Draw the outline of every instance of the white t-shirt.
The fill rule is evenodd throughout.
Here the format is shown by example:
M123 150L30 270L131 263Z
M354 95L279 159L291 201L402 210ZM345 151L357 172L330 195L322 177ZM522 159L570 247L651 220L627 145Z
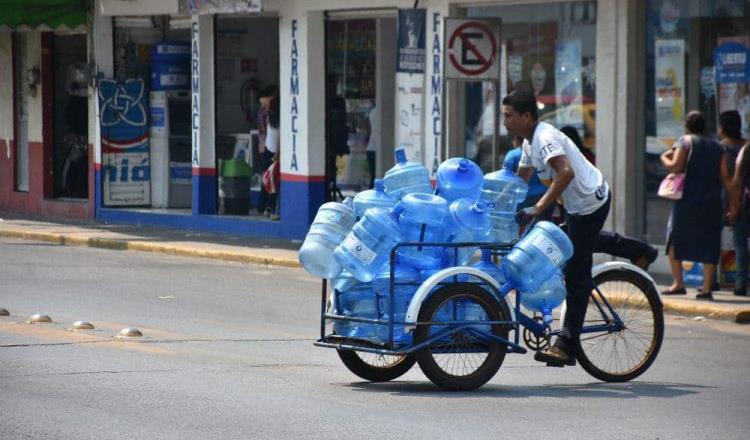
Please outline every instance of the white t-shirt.
M607 182L603 178L601 172L586 159L572 140L553 126L544 122L539 122L536 128L530 144L526 139L522 146L522 153L519 166L529 166L534 167L541 181L549 186L555 176L555 170L547 164L551 158L558 156L565 155L575 176L562 194L563 205L568 212L572 214L586 215L595 211L606 202L609 190Z
M279 134L279 128L275 128L268 124L266 137L265 144L266 149L275 154L278 150L280 132Z

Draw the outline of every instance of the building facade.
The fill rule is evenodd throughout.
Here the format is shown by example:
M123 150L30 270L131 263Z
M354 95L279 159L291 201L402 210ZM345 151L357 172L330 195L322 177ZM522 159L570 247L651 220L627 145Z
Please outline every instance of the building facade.
M0 155L0 209L76 217L94 216L101 221L152 225L302 239L322 202L350 194L370 186L369 155L377 177L393 165L392 147L403 144L411 160L422 162L432 171L448 156L471 157L487 172L500 163L510 144L496 108L499 99L513 87L531 87L538 97L541 118L558 126L572 125L596 155L596 163L609 181L615 201L606 227L662 245L669 205L655 196L655 185L665 173L658 163L658 154L680 134L682 116L691 109L703 110L713 122L720 111L736 109L750 118L750 97L745 72L749 61L737 59L750 45L750 4L742 0L675 0L507 1L419 0L416 14L413 0L289 0L217 1L202 11L188 1L96 0L83 27L88 92L87 119L88 183L86 197L75 199L81 189L62 176L66 160L64 138L72 123L64 121L62 99L74 96L43 92L66 86L45 72L57 65L44 54L67 56L74 65L81 63L66 42L53 43L71 33L69 29L44 31L7 26L0 34L1 77L15 79L0 83L0 133L8 153ZM470 33L445 35L449 16L501 24L497 52L499 70L492 80L456 80L445 77L451 50ZM278 86L280 188L275 221L255 211L267 198L261 189L264 157L259 146L263 133L261 94L270 86ZM147 122L113 140L110 116L136 102L138 96ZM424 56L423 68L403 69L401 56L412 52ZM32 97L24 73L41 69L40 93ZM465 62L482 64L483 57L464 51ZM22 119L28 119L26 154L23 147ZM333 134L345 123L345 146ZM735 64L715 69L728 53ZM338 107L347 117L334 119ZM124 117L128 125L138 117ZM113 88L101 87L110 79Z

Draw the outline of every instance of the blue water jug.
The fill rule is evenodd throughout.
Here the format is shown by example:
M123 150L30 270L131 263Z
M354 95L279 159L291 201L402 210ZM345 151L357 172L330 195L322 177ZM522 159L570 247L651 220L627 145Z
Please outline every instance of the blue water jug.
M496 280L497 280L500 285L504 284L506 280L501 267L492 261L492 251L489 249L482 249L480 261L471 266L484 272L489 275Z
M528 184L523 179L507 168L503 168L499 170L485 175L483 181L483 185L480 198L489 206L491 211L496 212L511 212L515 213L517 209L517 205L525 200L528 189Z
M404 148L398 148L394 151L396 163L392 168L385 173L383 180L385 192L391 197L396 200L400 200L405 194L416 193L433 194L433 188L429 178L429 171L421 164L413 162L407 162L406 155Z
M534 226L530 232L523 237L503 259L503 272L508 283L514 288L523 292L528 292L537 290L541 284L550 278L557 270L561 269L573 253L573 246L569 238L559 227L548 221L541 221Z
M396 216L387 210L378 208L371 208L366 211L361 219L355 223L348 235L334 251L334 256L336 260L342 267L347 269L358 280L364 282L370 282L389 258L392 248L398 243L403 241L402 233Z
M414 193L405 195L402 201L394 208L393 213L398 214L399 223L403 232L404 242L446 242L446 233L445 218L448 212L448 204L444 198L430 194ZM435 268L441 266L443 248L434 246L406 246L398 249L400 262L419 269Z
M412 298L419 285L420 274L416 269L402 264L397 261L394 269L393 288L393 342L398 343L411 342L411 333L404 333L404 324L396 324L395 322L404 323L407 309ZM382 271L378 274L373 283L379 305L380 319L384 321L389 321L390 301L390 264L385 264ZM381 325L378 330L380 340L385 343L388 339L388 325Z
M353 200L353 206L355 218L358 220L363 216L365 211L370 208L381 208L390 210L395 206L398 201L394 199L385 193L383 181L382 179L375 179L374 184L374 189L363 191L357 194Z
M544 282L535 290L521 293L521 302L523 306L532 311L538 312L542 313L545 324L550 324L552 320L551 312L565 300L567 293L562 272L558 270L549 279Z
M460 198L465 198L476 199L479 195L482 189L483 181L483 174L479 166L470 160L463 158L451 158L444 161L438 168L436 172L437 186L437 194L446 199L449 203Z
M298 258L303 268L313 275L323 278L334 278L341 273L342 267L336 260L334 256L334 250L342 242L354 225L354 214L352 208L341 203L329 202L321 205L307 235L298 253Z
M516 220L516 214L513 212L490 212L491 227L487 237L487 242L504 243L511 243L519 238L519 232L520 228Z
M348 317L375 319L379 318L377 300L372 283L363 283L359 281L349 272L343 271L340 277L332 281L336 295L336 313L343 316ZM336 320L334 324L334 333L341 336L355 338L373 340L377 338L378 332L378 326L374 324L342 320Z
M488 211L483 202L468 198L461 198L452 202L449 207L449 215L446 222L447 232L449 241L458 243L477 242L487 242L491 224L491 219ZM460 247L456 249L447 248L447 250L457 256L456 260L454 265L465 265L476 251L477 247Z

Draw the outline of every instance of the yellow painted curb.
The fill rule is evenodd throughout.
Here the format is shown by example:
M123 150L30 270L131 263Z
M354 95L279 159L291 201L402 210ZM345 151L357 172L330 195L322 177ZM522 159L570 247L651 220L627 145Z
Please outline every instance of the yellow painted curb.
M243 263L296 268L301 267L297 259L264 256L264 255L245 253L236 253L224 251L218 251L207 249L199 249L150 243L87 237L75 237L57 233L35 232L12 230L0 230L0 236L48 242L63 245L69 245L84 246L114 250L134 250L180 256L199 257Z

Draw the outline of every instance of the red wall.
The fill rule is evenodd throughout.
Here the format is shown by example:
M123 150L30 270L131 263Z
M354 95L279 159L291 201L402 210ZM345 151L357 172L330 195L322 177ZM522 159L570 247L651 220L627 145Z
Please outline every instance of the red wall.
M93 204L86 200L76 201L61 200L44 197L44 175L45 163L42 142L29 142L29 192L15 192L15 147L14 142L10 141L10 157L8 157L5 140L0 139L0 146L2 150L0 156L0 210L53 217L62 217L80 219L88 219L93 218ZM89 153L89 200L93 200L93 160ZM89 152L93 152L93 147L89 144ZM51 175L51 169L47 170ZM50 174L49 179L53 178Z

